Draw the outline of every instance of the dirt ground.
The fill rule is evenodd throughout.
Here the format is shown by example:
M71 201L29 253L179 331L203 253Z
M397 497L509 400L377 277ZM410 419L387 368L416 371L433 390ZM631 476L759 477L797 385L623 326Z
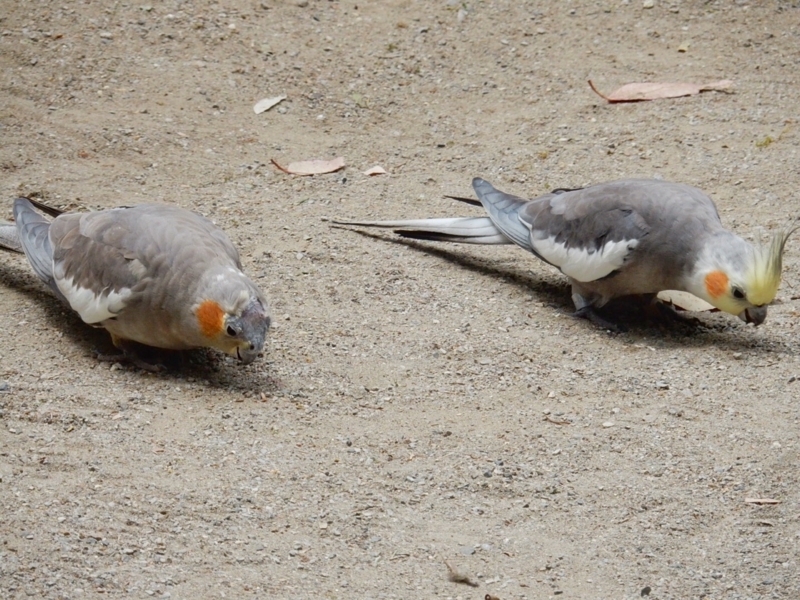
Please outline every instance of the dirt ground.
M627 176L658 177L697 185L716 199L724 223L749 238L799 215L800 8L796 2L772 0L427 1L423 0L80 2L6 2L0 10L0 195L4 220L16 195L35 194L56 206L84 209L160 200L197 210L216 221L240 247L245 267L269 298L275 323L262 359L246 368L210 350L186 353L166 375L96 361L91 351L110 342L60 306L18 255L0 254L0 310L4 315L0 363L0 598L298 598L624 599L795 599L800 597L800 405L800 237L788 243L782 288L765 324L757 329L727 315L701 314L702 327L668 323L618 311L629 332L613 335L573 317L564 276L517 248L398 242L391 234L368 235L331 227L326 218L386 218L481 214L480 210L442 198L443 194L471 195L470 179L480 175L506 191L525 196ZM710 81L734 79L733 93L710 92L680 99L610 106L590 91L587 78L605 92L631 81ZM305 179L283 174L269 163L342 155L346 170ZM264 114L253 114L255 101L284 93L287 100ZM449 581L445 560L479 587ZM378 163L390 174L368 178L362 172Z

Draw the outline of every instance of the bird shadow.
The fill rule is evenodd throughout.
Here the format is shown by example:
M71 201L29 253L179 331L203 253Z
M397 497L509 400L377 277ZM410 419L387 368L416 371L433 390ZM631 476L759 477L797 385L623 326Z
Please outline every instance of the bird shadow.
M752 347L755 342L748 334L751 326L739 322L735 317L705 313L670 314L670 310L654 310L653 303L636 296L615 299L601 310L603 317L622 328L621 332L608 332L611 337L620 337L631 343L651 344L654 337L659 339L659 347L676 348L691 346L713 346L738 351ZM366 237L418 250L456 264L461 267L480 274L514 284L526 292L533 292L545 306L565 315L573 316L575 311L568 282L556 284L537 277L531 271L501 265L490 259L481 258L411 239L392 237L358 229L334 225L334 227L351 231ZM585 319L575 318L582 326L597 331L598 326Z
M136 356L146 363L159 366L161 370L157 373L148 373L126 360L113 345L110 335L102 328L90 326L83 322L77 314L59 301L37 277L25 270L6 264L0 264L0 285L11 288L24 295L41 307L47 326L60 332L71 344L93 360L103 362L118 362L122 368L141 372L147 375L178 382L191 378L205 382L215 388L260 394L273 394L281 390L281 383L256 364L245 367L235 363L233 359L211 349L200 349L179 351L156 348L138 344L134 344Z

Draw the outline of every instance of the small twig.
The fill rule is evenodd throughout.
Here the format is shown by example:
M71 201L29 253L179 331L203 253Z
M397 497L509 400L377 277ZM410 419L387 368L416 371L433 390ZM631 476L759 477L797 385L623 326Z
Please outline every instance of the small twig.
M572 424L572 422L567 420L558 420L554 419L549 416L545 416L544 421L558 425L568 425Z
M410 553L395 553L388 559L391 561L399 560L404 559L410 557Z
M613 100L610 100L607 96L603 94L596 88L591 80L588 80L588 83L592 90L599 96L605 100L609 102L613 102Z
M745 501L746 503L757 504L769 504L769 505L781 503L781 500L774 499L768 498L746 498Z
M292 174L291 172L284 167L279 164L276 160L271 158L270 161L274 166L283 172L287 173L288 174Z
M445 559L443 563L447 566L449 574L448 578L451 582L465 584L475 588L479 587L479 584L473 580L467 575L463 573L456 571Z

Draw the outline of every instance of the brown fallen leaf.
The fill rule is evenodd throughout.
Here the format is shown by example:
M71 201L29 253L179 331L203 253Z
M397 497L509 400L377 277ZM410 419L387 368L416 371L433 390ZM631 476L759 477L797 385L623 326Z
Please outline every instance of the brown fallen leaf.
M607 95L600 92L594 85L592 81L588 79L588 84L595 93L610 103L632 102L668 98L674 98L692 95L705 91L725 91L733 84L732 80L723 80L702 84L696 84L681 82L639 83L631 83L624 85Z
M778 504L782 502L779 500L768 498L746 498L745 501L746 503L759 504Z
M676 309L693 312L718 311L715 307L690 293L676 290L665 290L658 293L657 298L663 302L673 305Z
M328 160L321 160L317 159L290 163L285 167L281 166L275 159L270 159L272 164L285 173L307 176L308 175L322 174L334 172L344 168L345 162L343 157L338 157Z

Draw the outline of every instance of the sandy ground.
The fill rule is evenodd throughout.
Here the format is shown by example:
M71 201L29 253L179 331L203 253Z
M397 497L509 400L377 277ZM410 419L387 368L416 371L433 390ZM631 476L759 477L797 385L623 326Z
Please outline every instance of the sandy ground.
M698 328L620 314L629 331L615 336L572 317L569 290L559 273L514 247L470 247L398 242L391 234L370 236L332 227L323 219L480 214L441 195L469 195L473 175L521 196L627 176L659 177L698 185L715 199L725 224L748 238L799 215L800 9L795 1L735 0L575 1L328 1L6 2L0 11L0 195L5 219L16 194L36 194L56 206L84 209L159 200L195 209L224 227L242 251L244 265L269 297L275 323L263 359L246 368L212 351L190 352L160 376L94 360L92 348L109 348L108 338L67 312L32 275L22 256L0 255L0 309L4 315L0 361L0 598L439 598L714 599L800 598L799 360L800 239L789 241L782 287L765 325L755 330L730 316L703 314ZM676 100L610 106L589 90L587 78L606 91L630 81L710 81L734 79L733 93L712 92ZM340 155L349 165L339 173L306 178L285 175L268 163ZM257 116L251 108L258 99L281 94L288 99ZM480 587L450 582L445 560ZM390 175L370 178L361 173L377 163ZM747 503L750 498L775 498L773 506Z

